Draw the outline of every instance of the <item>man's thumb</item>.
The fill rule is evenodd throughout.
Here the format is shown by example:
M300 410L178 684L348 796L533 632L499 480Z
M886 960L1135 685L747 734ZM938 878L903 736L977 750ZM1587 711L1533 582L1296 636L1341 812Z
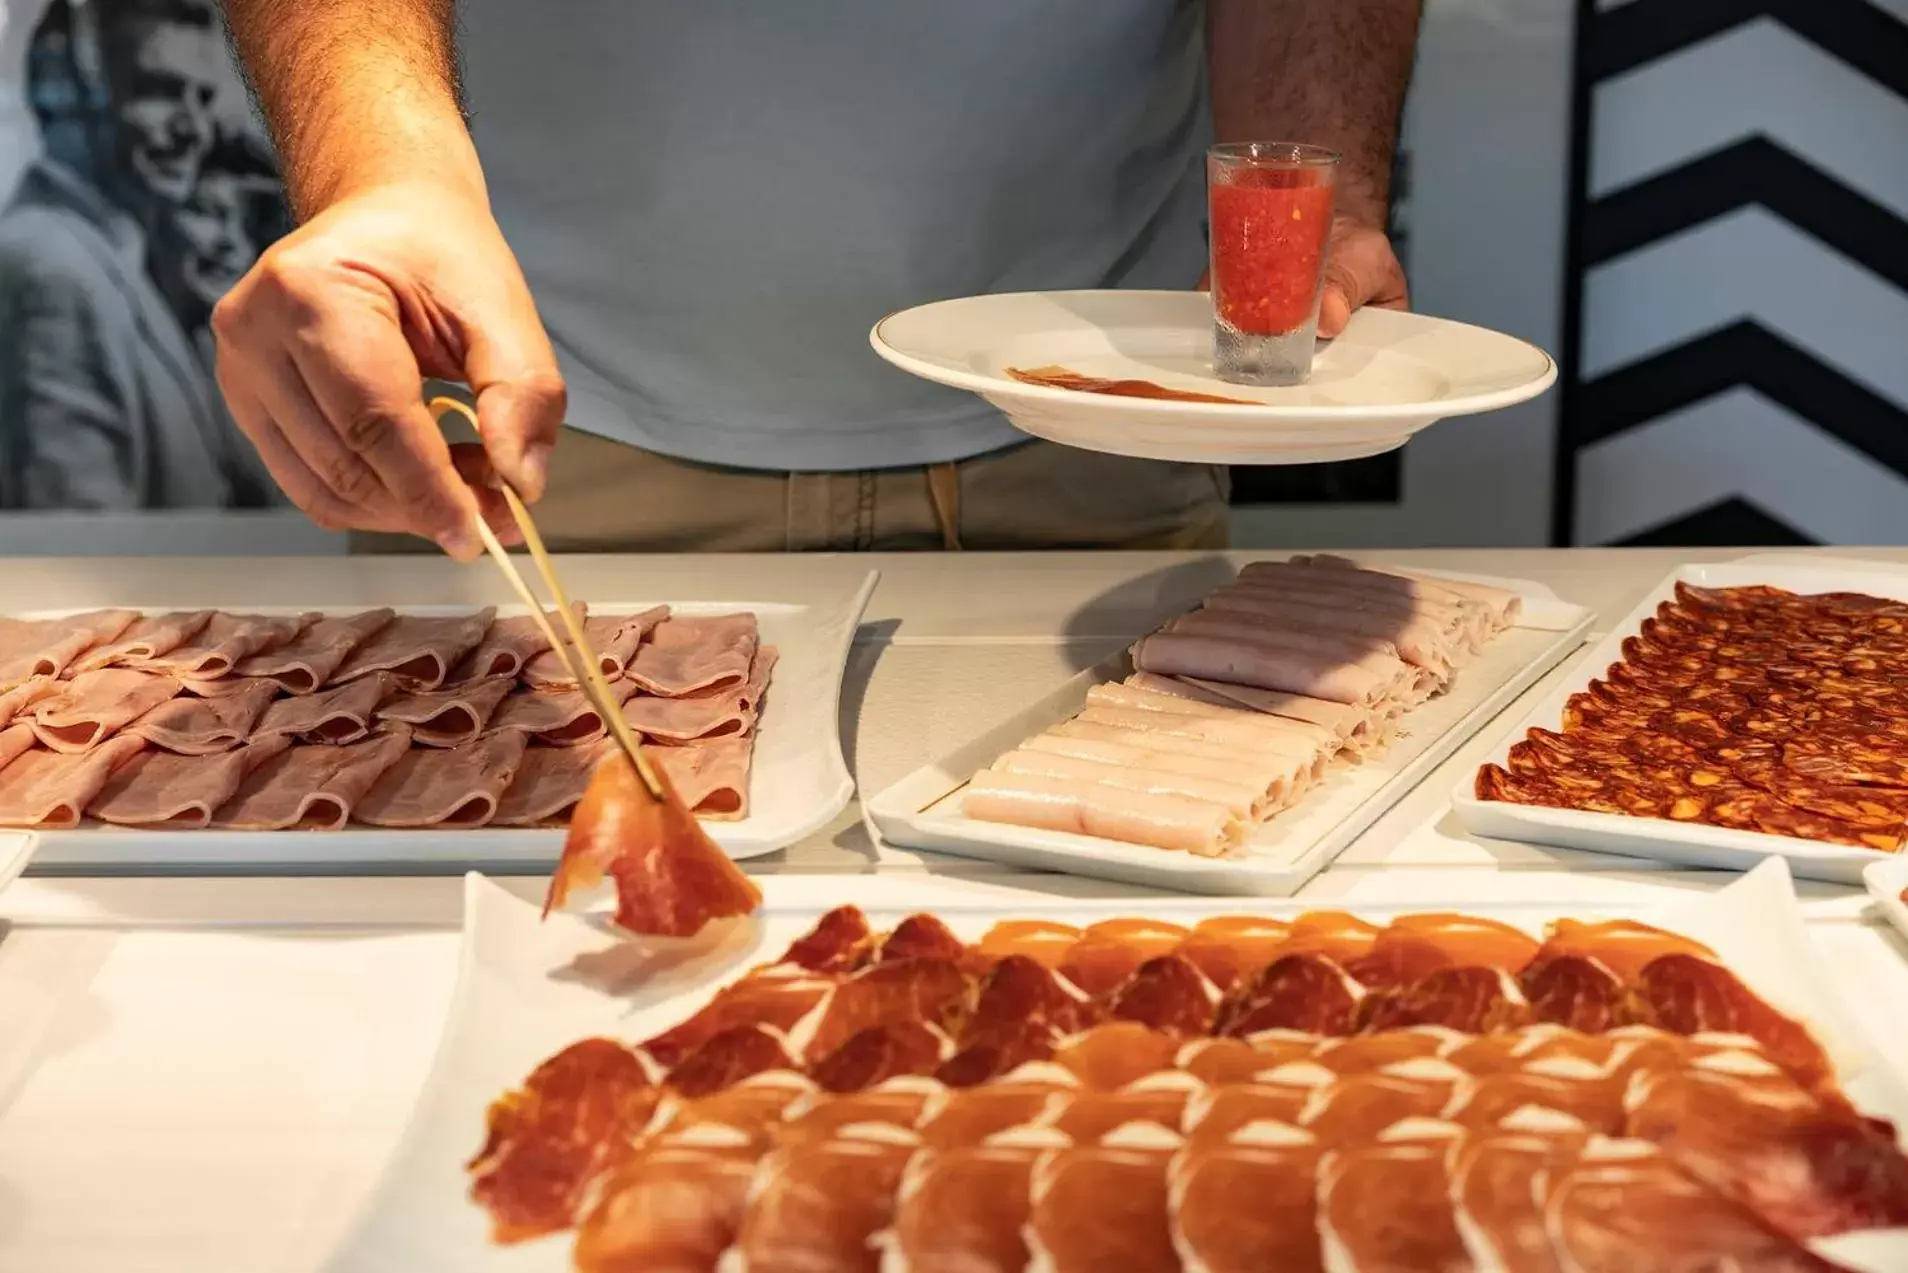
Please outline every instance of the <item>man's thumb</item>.
M546 485L548 458L566 414L567 389L547 337L532 310L527 319L517 316L473 334L464 371L476 398L479 433L493 468L528 502L540 498Z

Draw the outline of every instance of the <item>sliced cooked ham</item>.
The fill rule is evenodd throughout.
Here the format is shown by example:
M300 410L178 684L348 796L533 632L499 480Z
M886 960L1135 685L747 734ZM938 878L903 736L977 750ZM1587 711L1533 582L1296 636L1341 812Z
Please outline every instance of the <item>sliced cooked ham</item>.
M1389 709L1381 710L1342 704L1296 694L1194 678L1156 678L1161 680L1174 679L1193 690L1267 714L1312 723L1331 730L1344 742L1357 743L1377 741L1390 714ZM1137 683L1145 676L1144 685L1150 688L1153 678L1143 673L1128 679Z
M1025 740L1021 749L1083 759L1155 774L1178 774L1249 786L1258 790L1259 817L1282 808L1309 784L1311 764L1298 756L1195 755L1128 742L1047 733Z
M639 648L626 673L644 693L673 697L722 689L747 683L759 641L755 615L742 613L717 616L674 616L657 625L646 644Z
M1134 666L1143 671L1251 686L1357 706L1375 706L1406 695L1414 681L1408 681L1391 668L1348 662L1235 638L1183 633L1158 633L1143 639L1133 650Z
M232 693L210 698L182 694L159 705L125 727L122 732L139 736L157 748L185 755L208 755L227 751L249 740L262 714L279 693L279 686L270 680L248 680Z
M446 681L447 685L462 685L499 677L518 678L537 656L548 651L549 645L535 616L526 614L495 620L478 646L458 664ZM586 616L587 608L583 602L573 603L573 611L580 621Z
M265 653L250 656L236 663L232 675L244 678L267 678L291 694L311 694L324 685L349 655L393 621L396 612L388 608L379 608L352 615L320 619L291 642Z
M514 779L526 748L522 733L491 734L456 749L412 749L385 772L357 804L353 816L367 824L390 827L479 827L493 819L502 797Z
M339 744L355 742L370 733L377 708L398 688L394 677L387 673L376 673L314 694L281 698L269 703L254 726L253 736L291 735L312 741Z
M1369 586L1454 602L1464 598L1479 603L1491 611L1498 629L1513 625L1522 610L1522 597L1514 592L1486 584L1437 576L1388 566L1381 569L1363 566L1348 558L1322 554L1294 559L1295 563L1318 569L1354 572Z
M60 675L76 660L96 646L116 640L140 616L136 610L99 610L48 620L0 619L0 688L10 688L33 677L52 677Z
M748 815L753 740L728 738L685 746L645 748L645 754L667 774L670 784L691 811L709 820L740 820Z
M673 744L727 737L742 737L753 732L756 713L778 655L775 646L759 646L752 664L749 679L744 685L725 691L671 698L639 693L623 702L623 714L629 725L650 739Z
M1264 746L1257 747L1243 757L1237 744L1217 743L1194 736L1083 720L1076 718L1051 727L1044 736L1074 740L1105 742L1169 752L1215 762L1229 762L1244 759L1262 762L1295 765L1307 785L1322 776L1330 760L1329 756L1301 745L1282 750Z
M1222 614L1266 628L1274 628L1293 633L1340 634L1384 642L1409 663L1448 675L1452 668L1472 653L1456 646L1439 624L1421 618L1407 619L1364 611L1317 606L1256 589L1222 589L1208 596L1199 615Z
M1128 791L1183 796L1224 806L1232 816L1244 821L1259 821L1267 811L1267 788L1263 784L1235 781L1210 775L1129 765L1056 752L1048 749L1024 747L1000 756L991 768L995 773L1043 776L1056 779L1096 783Z
M421 744L440 747L458 746L473 740L480 735L515 683L510 678L495 678L439 690L399 695L378 707L375 714L378 719L401 722L412 727L414 740Z
M288 739L270 738L219 755L189 756L147 749L114 772L86 810L91 817L113 824L201 830L209 825L214 812L230 799L248 772L290 747Z
M1075 718L1080 724L1109 726L1150 735L1169 735L1255 754L1277 754L1310 758L1336 752L1336 743L1307 732L1278 728L1286 722L1245 713L1236 718L1215 718L1090 702Z
M337 830L345 826L355 805L386 770L410 750L410 733L404 726L392 726L360 742L343 746L324 744L294 744L248 771L231 798L214 812L210 823L215 828L239 830Z
M83 811L119 767L141 752L145 745L142 739L127 735L110 738L85 753L62 753L35 746L17 757L4 768L5 783L0 783L0 825L63 829L78 825Z
M134 666L170 652L198 635L210 621L214 613L211 609L186 612L175 612L138 619L114 640L95 646L72 664L72 671L85 671L117 665Z
M357 648L332 675L331 684L341 684L379 671L391 674L408 690L438 689L461 660L482 643L495 617L494 606L475 613L448 617L401 615Z
M968 817L1194 853L1201 856L1224 856L1244 839L1246 825L1223 805L1182 796L1129 791L1090 782L1042 776L984 771L973 776L963 798L963 810Z
M622 679L642 640L671 615L668 606L659 606L636 614L598 615L584 619L583 627L591 648L598 654L600 668L607 679ZM523 666L522 679L533 688L544 689L575 688L576 682L564 668L561 658L554 652L545 650Z
M582 691L520 691L506 696L489 719L486 729L489 734L510 733L533 736L545 743L560 746L573 746L600 740L607 735L606 724ZM626 682L614 682L610 687L613 693L624 694L635 688Z
M180 692L180 682L173 677L134 669L110 668L83 673L34 705L32 717L33 730L42 744L56 751L79 752L93 747Z
M25 719L31 715L31 708L41 700L59 691L63 683L50 677L34 677L10 689L0 693L0 728L6 728L16 719Z
M242 615L215 613L200 632L183 644L142 664L146 670L168 672L190 680L208 681L228 676L240 660L286 645L323 616L313 612L289 616Z
M527 747L511 784L504 792L490 824L502 826L536 826L564 824L586 790L598 761L616 744L607 740L576 747Z

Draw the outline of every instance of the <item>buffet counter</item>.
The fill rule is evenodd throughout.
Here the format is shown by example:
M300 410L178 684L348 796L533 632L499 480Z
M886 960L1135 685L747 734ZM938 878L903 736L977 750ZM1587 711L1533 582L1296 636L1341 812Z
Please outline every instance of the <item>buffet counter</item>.
M0 1273L136 1268L146 1273L317 1269L377 1182L429 1068L458 966L459 877L86 877L29 874L0 893ZM984 730L1224 582L1244 553L989 556L580 558L561 566L578 595L720 601L797 599L805 587L845 588L871 567L882 575L849 661L840 711L848 762L869 795ZM1450 818L1449 795L1536 699L1569 675L1581 653L1554 671L1375 822L1299 896L1318 903L1405 901L1422 905L1558 900L1589 904L1718 887L1734 874L1660 869L1652 862L1473 839ZM0 562L10 610L129 605L275 606L485 603L504 599L496 572L435 559L59 561ZM750 863L784 897L945 906L971 894L1120 897L1135 890L1077 877L1032 874L882 845L854 807L801 845ZM1812 933L1882 1055L1908 1055L1908 951L1854 889L1799 882ZM1383 552L1374 562L1532 579L1597 612L1603 631L1681 561L1735 557L1726 551L1513 551ZM1908 550L1836 550L1835 555L1908 563ZM541 878L505 881L524 897L541 896Z

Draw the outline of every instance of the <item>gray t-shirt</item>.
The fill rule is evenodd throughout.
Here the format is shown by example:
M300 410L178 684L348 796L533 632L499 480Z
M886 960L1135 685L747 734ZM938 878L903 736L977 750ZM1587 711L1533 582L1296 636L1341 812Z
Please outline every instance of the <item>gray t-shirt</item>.
M867 345L867 330L887 312L939 299L986 292L1090 287L1191 287L1203 264L1203 152L1208 133L1199 0L565 0L462 0L462 47L474 129L498 219L522 263L570 383L572 425L685 459L751 468L829 470L940 462L986 452L1022 438L979 398L919 381L883 364Z

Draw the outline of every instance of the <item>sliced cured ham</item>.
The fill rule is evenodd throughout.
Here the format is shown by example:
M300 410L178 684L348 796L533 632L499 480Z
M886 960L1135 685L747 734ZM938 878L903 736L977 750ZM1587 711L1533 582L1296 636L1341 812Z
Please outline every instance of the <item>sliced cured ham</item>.
M875 1269L879 1257L870 1239L892 1221L902 1175L915 1146L908 1139L895 1144L885 1140L845 1139L788 1146L767 1156L758 1168L745 1215L737 1234L733 1255L739 1268L751 1270L810 1269Z
M228 676L241 660L288 644L323 616L315 613L282 616L215 612L203 628L190 639L163 654L144 661L144 670L169 673L193 681L208 681Z
M602 1186L601 1198L580 1225L572 1256L577 1273L713 1273L742 1223L757 1160L751 1146L717 1143L712 1145L667 1147L643 1153L609 1178Z
M1243 1038L1270 1029L1297 1030L1319 1035L1345 1035L1353 1032L1366 991L1335 962L1319 954L1301 953L1282 956L1249 981L1241 981L1219 1010L1216 1033Z
M1018 1080L1010 1077L993 1083L951 1092L945 1103L930 1111L917 1128L925 1148L935 1154L986 1143L1011 1129L1025 1127L1043 1120L1059 1108L1063 1108L1073 1089L1070 1084L1043 1079Z
M779 968L791 967L818 973L845 973L854 971L866 962L876 943L876 936L865 913L858 907L851 904L834 908L824 914L810 931L790 944L775 965Z
M1190 852L1202 856L1224 856L1244 840L1247 827L1225 806L1187 797L1129 791L1099 784L1031 775L983 771L970 780L962 805L967 817Z
M664 1067L673 1067L714 1036L730 1029L750 1024L765 1025L785 1033L791 1030L831 993L833 981L818 976L752 976L719 990L710 1003L687 1020L642 1044L642 1049Z
M117 638L96 645L71 663L69 671L81 672L119 665L136 665L170 652L199 634L213 617L213 610L184 611L138 618Z
M1006 920L995 923L983 935L976 948L990 959L1001 960L1013 955L1022 955L1048 968L1058 968L1068 953L1081 937L1081 930L1074 926L1041 920Z
M1377 926L1348 913L1340 911L1308 911L1293 919L1285 953L1306 953L1324 956L1344 966L1366 955L1373 949L1382 930Z
M459 685L499 678L515 679L523 674L528 663L550 649L536 616L526 614L494 620L480 644L459 663L447 679L447 685ZM587 614L585 604L574 603L574 612L580 620Z
M1100 1025L1064 1042L1054 1053L1053 1064L1075 1076L1080 1086L1092 1090L1115 1091L1158 1071L1170 1069L1182 1041L1179 1036L1162 1033L1135 1022L1116 1022Z
M928 1022L903 1020L886 1023L860 1031L832 1051L812 1061L808 1073L823 1090L833 1093L857 1093L897 1077L933 1076L954 1051L948 1032Z
M792 1069L796 1062L790 1054L785 1034L757 1024L747 1024L725 1030L711 1037L670 1070L666 1082L668 1087L681 1098L695 1099L722 1092L743 1081L759 1075Z
M229 800L247 773L289 747L288 739L267 739L217 755L192 756L147 749L113 772L87 808L88 815L109 824L201 830L209 825L214 812Z
M749 735L754 728L758 707L779 654L775 647L763 646L757 648L748 681L741 687L673 698L638 693L623 702L624 720L648 739L673 745Z
M753 745L750 739L725 738L686 746L650 748L647 754L666 775L688 808L699 816L712 821L734 821L748 816Z
M801 1097L783 1112L773 1134L778 1145L837 1139L845 1129L858 1124L913 1129L927 1113L933 1103L947 1099L947 1089L930 1079L900 1078L848 1095L818 1092Z
M747 613L716 616L673 616L657 625L624 672L646 693L667 696L678 696L719 690L747 683L758 644L756 617Z
M543 826L564 824L585 793L597 763L615 747L608 740L580 747L526 747L511 785L505 790L490 824L502 826Z
M932 914L921 912L907 917L877 944L874 963L886 963L909 959L931 959L954 963L978 972L985 969L985 963L972 964L968 948L942 920Z
M1188 1104L1205 1086L1189 1075L1168 1072L1149 1076L1117 1092L1087 1091L1072 1094L1040 1124L1063 1133L1073 1144L1098 1144L1122 1128L1137 1124L1150 1124L1175 1133L1181 1125Z
M1410 1060L1438 1057L1462 1043L1465 1037L1456 1032L1433 1027L1394 1030L1357 1036L1323 1039L1309 1058L1338 1076L1367 1073Z
M265 653L253 654L237 661L228 674L240 677L269 679L291 694L311 694L326 684L341 665L356 650L393 622L396 613L389 608L377 608L352 615L320 618L292 640Z
M953 960L915 959L871 966L842 981L821 1012L811 1037L799 1042L809 1057L825 1056L863 1030L902 1021L925 1022L943 1028L953 1027L973 1006L978 990L972 978Z
M411 748L408 731L399 725L349 745L295 744L247 772L232 797L212 814L211 825L224 830L342 830L363 795ZM255 739L254 747L266 740Z
M1071 947L1060 967L1060 972L1084 993L1101 999L1117 990L1145 961L1174 952L1190 934L1183 926L1152 920L1115 920L1095 923L1082 932L1080 940Z
M1355 663L1230 637L1168 631L1144 638L1133 649L1133 661L1140 670L1165 675L1231 683L1363 707L1375 706L1409 694L1417 679L1379 663Z
M671 1093L650 1126L657 1143L694 1143L708 1140L708 1128L720 1127L743 1132L763 1151L778 1139L782 1120L799 1106L819 1095L816 1085L800 1073L784 1070L769 1070L746 1077L709 1095L688 1099Z
M590 647L599 657L601 670L607 680L623 678L643 639L671 615L668 606L660 606L635 614L597 615L584 618L583 628ZM521 677L527 685L541 689L576 689L576 681L565 669L563 661L557 653L544 648L521 665Z
M1483 1034L1519 1027L1533 1020L1531 1010L1515 980L1501 968L1474 966L1439 968L1414 981L1408 988L1378 993L1363 1008L1360 1028L1375 1031L1417 1026L1438 1026L1466 1033Z
M1551 925L1544 944L1530 965L1537 968L1554 955L1573 954L1596 960L1626 983L1636 983L1645 967L1664 954L1691 955L1714 960L1714 951L1690 938L1635 921L1611 920L1587 922L1564 918Z
M1237 819L1248 822L1260 821L1269 811L1266 785L1244 784L1204 775L1113 764L1044 749L1022 748L1000 757L991 768L994 772L1040 776L1056 779L1095 783L1127 791L1186 797L1224 806Z
M486 724L487 732L494 734L511 733L534 737L543 743L559 746L573 746L597 742L608 736L606 725L586 694L578 690L561 691L519 691L507 694L494 710ZM629 689L626 682L611 686L613 693Z
M1446 1106L1464 1075L1446 1063L1424 1060L1400 1063L1377 1072L1340 1077L1328 1086L1315 1090L1296 1122L1324 1145L1357 1146L1369 1143L1408 1119L1435 1120ZM1435 1072L1425 1077L1412 1077L1397 1072L1406 1069Z
M330 684L340 684L378 672L388 673L408 690L439 689L459 662L482 642L496 616L494 606L472 614L444 617L401 615L356 647L332 675Z
M1092 1273L1115 1268L1127 1273L1175 1273L1180 1267L1169 1224L1167 1170L1176 1139L1162 1132L1162 1143L1128 1146L1106 1144L1053 1151L1038 1159L1031 1177L1031 1208L1026 1233L1038 1267L1057 1273Z
M1349 1273L1470 1273L1474 1267L1456 1223L1449 1195L1445 1144L1376 1144L1329 1153L1319 1162L1318 1227L1324 1247L1336 1253L1333 1266Z
M123 668L109 668L81 674L40 700L32 708L32 727L41 744L57 751L82 752L92 748L180 692L180 681L170 676Z
M1206 1034L1212 1025L1220 997L1218 992L1193 963L1177 954L1169 954L1145 961L1112 997L1107 1008L1110 1018L1135 1021L1157 1031L1191 1036Z
M1232 1083L1206 1091L1189 1101L1183 1121L1194 1146L1213 1147L1236 1143L1245 1138L1285 1135L1295 1143L1314 1144L1312 1134L1297 1127L1298 1119L1317 1089L1333 1080L1329 1072L1302 1063L1272 1068L1262 1080ZM1274 1076L1295 1081L1274 1082Z
M1525 969L1519 976L1520 988L1530 1003L1534 1019L1596 1035L1624 1025L1646 1023L1650 1015L1647 1005L1598 960L1580 955L1557 955Z
M398 722L410 726L416 743L439 747L453 747L473 741L482 733L513 685L512 680L498 679L468 683L441 690L400 693L380 704L373 713L378 720Z
M37 747L22 752L4 767L5 784L0 784L0 825L63 830L78 825L83 812L117 769L144 750L144 740L131 736L115 736L86 752L64 753Z
M60 676L79 658L94 647L116 641L139 617L138 612L127 610L99 610L48 620L0 619L0 689L9 689L32 678Z
M1469 1138L1457 1148L1451 1162L1451 1195L1458 1226L1475 1266L1510 1273L1565 1273L1549 1238L1546 1210L1546 1191L1549 1172L1573 1162L1586 1138L1581 1135L1544 1136L1489 1134Z
M1314 1177L1319 1153L1311 1145L1302 1143L1285 1146L1227 1145L1188 1148L1173 1159L1169 1174L1172 1227L1185 1266L1209 1273L1323 1273L1324 1265L1317 1232Z
M1702 1032L1735 1033L1755 1039L1775 1061L1806 1083L1815 1083L1831 1071L1822 1047L1802 1024L1777 1011L1739 981L1725 966L1711 958L1673 952L1651 961L1638 976L1638 991L1651 1010L1655 1023L1676 1033L1690 1035Z
M356 805L353 816L370 825L397 827L443 826L460 828L486 825L495 814L502 797L515 778L525 745L521 735L500 733L451 749L412 749L386 771Z
M1022 1231L1029 1217L1032 1168L1041 1150L1029 1146L977 1145L919 1157L908 1169L899 1188L894 1223L881 1244L897 1254L910 1273L1019 1273L1027 1268L1030 1255Z
M1270 964L1289 937L1290 925L1283 920L1250 916L1217 916L1200 921L1174 952L1193 963L1219 991L1227 991L1243 976L1253 975Z
M122 729L122 733L139 736L157 748L183 755L210 755L228 751L248 741L264 712L280 691L272 681L260 680L247 683L241 691L215 698L183 694L158 705Z
M1623 1088L1604 1077L1558 1077L1526 1070L1489 1075L1469 1083L1456 1092L1444 1116L1469 1128L1487 1131L1515 1125L1521 1113L1533 1109L1556 1112L1593 1133L1614 1136L1624 1133Z
M280 698L268 704L253 727L254 738L284 735L315 742L345 744L361 740L372 731L378 706L387 701L398 688L393 677L379 673L312 694Z

